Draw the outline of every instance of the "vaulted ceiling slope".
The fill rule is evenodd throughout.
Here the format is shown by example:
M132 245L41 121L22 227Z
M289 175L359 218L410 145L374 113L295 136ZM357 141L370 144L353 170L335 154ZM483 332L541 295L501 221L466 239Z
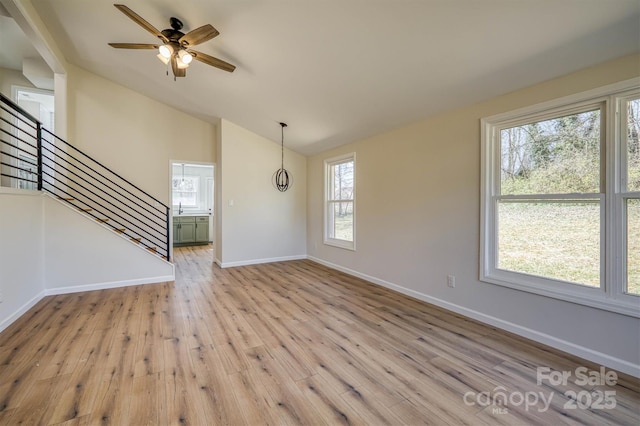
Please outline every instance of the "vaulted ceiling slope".
M614 58L640 51L640 1L631 0L311 0L125 0L125 4L158 29L169 28L169 17L176 16L183 22L185 32L210 22L221 34L197 48L238 66L232 74L198 63L191 64L186 77L175 81L152 51L112 49L107 42L156 43L155 38L116 9L111 0L31 0L68 61L92 72L210 122L222 117L272 140L279 141L280 121L288 122L286 145L302 154L311 154L391 129L449 109L477 102Z

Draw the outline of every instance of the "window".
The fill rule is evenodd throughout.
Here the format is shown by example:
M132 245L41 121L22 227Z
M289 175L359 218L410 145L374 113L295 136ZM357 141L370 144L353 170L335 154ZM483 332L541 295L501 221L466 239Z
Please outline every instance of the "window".
M17 187L21 189L37 190L38 173L37 160L34 156L29 155L25 153L19 152L18 155L19 159L18 164L18 174Z
M172 177L172 202L174 206L189 207L197 208L199 204L199 178L196 176L185 176L181 177Z
M620 150L622 154L621 169L621 200L623 215L623 230L622 235L624 243L624 263L623 267L625 284L625 293L640 296L640 143L639 139L640 131L640 93L619 100L619 114L621 123L620 130L622 145Z
M640 146L638 140L640 129L640 93L636 80L489 118L482 119L482 211L481 280L510 287L636 316L640 316L640 255Z
M343 248L355 250L355 153L326 160L325 161L325 228L324 243Z

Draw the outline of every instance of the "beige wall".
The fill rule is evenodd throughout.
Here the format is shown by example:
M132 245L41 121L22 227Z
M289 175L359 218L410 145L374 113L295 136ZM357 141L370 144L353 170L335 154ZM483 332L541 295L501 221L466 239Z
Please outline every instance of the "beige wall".
M474 105L453 111L380 135L316 155L308 159L308 245L308 254L322 261L368 276L381 283L400 287L406 292L511 329L557 346L576 345L583 357L591 351L634 365L640 362L640 320L633 318L485 283L479 282L480 188L480 118L639 76L640 60L635 56L626 57ZM323 159L349 152L357 153L356 226L357 252L343 250L322 244L323 198ZM456 275L457 288L446 287L447 274Z
M271 183L272 174L281 166L281 151L279 145L230 122L222 119L219 158L219 176L217 187L220 198L216 208L217 218L221 226L216 237L221 241L216 247L217 260L224 266L304 257L306 253L306 158L289 150L285 150L284 162L285 168L293 174L294 186L285 192L279 192ZM232 199L234 206L229 206Z
M67 91L68 141L167 204L169 200L169 160L215 163L215 125L193 117L152 99L75 66L69 64L67 78Z

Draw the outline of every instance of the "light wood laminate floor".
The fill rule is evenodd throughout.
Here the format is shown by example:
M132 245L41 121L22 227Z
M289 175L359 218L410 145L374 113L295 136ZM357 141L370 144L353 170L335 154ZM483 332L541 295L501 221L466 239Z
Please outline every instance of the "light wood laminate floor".
M640 381L618 373L617 385L577 385L575 373L566 384L536 383L538 366L573 373L581 366L594 373L599 366L324 267L306 260L223 269L213 265L211 247L176 248L177 277L175 282L47 297L0 334L0 424L112 424L277 425L368 424L372 425L431 424L640 424Z

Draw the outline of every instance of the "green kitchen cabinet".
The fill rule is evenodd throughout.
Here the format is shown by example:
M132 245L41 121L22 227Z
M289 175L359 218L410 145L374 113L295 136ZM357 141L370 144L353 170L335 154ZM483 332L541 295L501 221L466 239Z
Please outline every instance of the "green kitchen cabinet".
M174 246L178 246L202 244L208 244L209 228L209 216L177 216L173 218L173 242Z
M195 243L209 243L209 216L196 216L195 239Z

